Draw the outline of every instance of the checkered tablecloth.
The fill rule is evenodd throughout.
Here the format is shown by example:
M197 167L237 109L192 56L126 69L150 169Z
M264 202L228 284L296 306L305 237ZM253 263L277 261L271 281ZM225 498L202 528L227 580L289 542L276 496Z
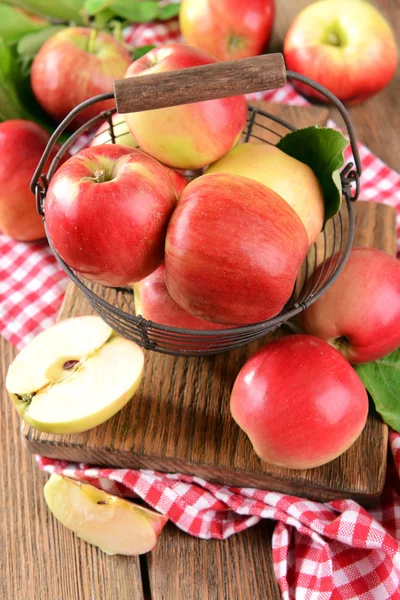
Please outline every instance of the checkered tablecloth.
M129 497L140 497L152 507L166 515L180 528L194 536L223 539L255 524L263 518L274 519L277 523L273 536L273 555L275 571L285 600L375 600L400 599L400 435L391 432L390 443L393 459L389 465L386 487L381 501L368 512L352 501L346 499L324 504L276 493L252 489L232 488L211 484L200 478L179 474L168 474L144 471L105 469L37 457L38 465L47 472L56 472L89 482L110 492ZM54 322L67 285L67 278L56 262L45 242L18 243L0 234L0 333L20 349L40 331ZM364 170L362 178L362 199L391 204L397 210L400 227L400 175L390 169L364 146L359 145ZM137 46L181 40L177 20L165 24L132 26L124 32L127 41ZM289 84L280 90L250 96L276 102L306 105L306 101Z

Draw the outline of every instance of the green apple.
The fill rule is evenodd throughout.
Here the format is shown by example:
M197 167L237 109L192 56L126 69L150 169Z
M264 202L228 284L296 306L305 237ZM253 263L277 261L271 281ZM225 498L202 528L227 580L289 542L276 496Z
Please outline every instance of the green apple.
M139 386L143 372L144 358L143 352L138 345L115 335L112 330L99 316L86 316L68 319L57 324L40 333L23 349L10 366L6 380L6 387L21 417L33 427L41 431L53 433L76 433L88 430L106 421L120 410L131 398Z
M76 481L53 473L44 487L44 494L47 505L55 518L85 541L98 547L107 554L138 555L151 551L155 546L158 536L169 519L158 513L140 506L124 499L109 494L89 484Z
M278 148L269 144L257 144L248 142L238 145L207 169L206 174L219 173L230 173L247 177L265 185L283 198L297 213L306 229L310 247L315 241L323 227L324 217L324 199L322 189L318 179L309 166L286 154Z

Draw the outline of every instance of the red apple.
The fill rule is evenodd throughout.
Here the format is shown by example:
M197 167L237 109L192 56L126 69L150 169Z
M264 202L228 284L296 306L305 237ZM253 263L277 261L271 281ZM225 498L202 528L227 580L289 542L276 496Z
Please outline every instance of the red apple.
M363 363L379 359L396 349L400 344L400 261L378 249L353 248L341 274L328 290L303 313L299 314L298 321L305 332L322 338L336 348L353 364Z
M196 169L204 167L222 156L232 148L238 140L246 123L247 115L247 104L244 96L237 96L148 111L126 114L125 119L131 132L141 148L165 164L182 169ZM129 77L166 72L218 62L215 58L187 45L172 43L155 48L133 63L124 76Z
M168 226L165 253L166 284L173 299L186 311L200 318L215 322L235 325L253 323L265 320L279 313L290 297L295 283L297 272L307 252L308 242L306 231L298 215L280 196L262 184L242 176L221 173L201 176L189 184L184 190Z
M137 315L142 315L145 319L152 320L153 322L173 327L189 329L207 330L224 329L224 326L205 321L194 316L184 311L173 299L169 293L165 283L165 267L163 264L145 279L135 284L134 288L135 306L135 311Z
M84 150L67 161L58 171L50 183L45 204L45 210L48 232L56 250L68 265L89 280L109 286L125 286L142 279L158 267L162 260L165 237L168 221L176 203L176 193L172 181L164 167L151 157L137 149L116 145L103 145Z
M287 68L306 75L326 87L345 103L353 103L360 102L384 88L392 78L396 70L397 58L396 42L389 24L373 5L362 0L321 0L308 6L296 17L286 36L284 46L284 55ZM307 95L326 101L327 99L311 88L302 84L296 84L300 91Z
M70 27L58 32L47 41L40 49L33 62L31 72L31 84L35 97L50 116L59 122L74 108L83 101L99 94L112 91L114 80L123 77L131 61L130 55L121 43L109 34L81 27ZM75 126L81 125L104 110L112 108L115 104L113 99L94 104L79 114L74 121Z
M10 120L0 124L0 231L5 234L18 240L25 241L37 240L45 237L45 233L42 220L36 210L35 199L30 189L30 182L39 161L44 151L50 136L43 128L36 123L24 120ZM58 148L55 148L44 168L45 173Z
M347 450L359 436L365 424L368 412L368 397L361 381L354 370L341 354L320 339L304 335L292 335L275 341L264 346L249 359L238 374L232 392L230 404L232 416L237 423L247 434L257 455L264 461L287 468L296 469L312 468L329 462Z
M232 0L182 0L180 11L180 28L187 42L191 45L214 56L220 60L229 60L253 56L262 53L271 34L275 12L273 0L236 0L232 6Z

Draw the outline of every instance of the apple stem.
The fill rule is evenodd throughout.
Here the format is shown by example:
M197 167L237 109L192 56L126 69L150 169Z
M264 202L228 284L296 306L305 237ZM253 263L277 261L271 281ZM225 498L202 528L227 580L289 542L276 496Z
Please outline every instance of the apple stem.
M101 183L105 181L105 170L103 169L99 169L94 172L94 175L96 183Z
M94 44L98 34L98 31L94 29L92 29L90 35L88 43L88 46L87 50L89 53L93 53L94 48Z

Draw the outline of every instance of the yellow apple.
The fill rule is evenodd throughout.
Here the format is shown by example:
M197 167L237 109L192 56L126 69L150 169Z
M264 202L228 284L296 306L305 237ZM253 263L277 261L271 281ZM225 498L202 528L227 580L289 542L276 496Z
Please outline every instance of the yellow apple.
M40 333L23 349L10 366L6 380L6 388L20 415L25 421L38 430L53 433L76 433L88 430L106 421L120 410L130 399L136 391L141 381L144 362L143 352L139 346L114 334L112 330L99 316L84 316L65 320Z
M47 505L55 518L85 541L98 547L107 554L138 555L151 551L155 546L158 536L169 519L158 513L98 489L90 484L80 482L53 473L44 487L44 494Z
M230 173L247 177L265 185L283 198L297 213L306 229L310 246L314 243L323 226L324 218L324 199L322 189L318 179L309 166L286 154L273 145L265 144L243 143L235 147L206 170L206 174L219 173Z

